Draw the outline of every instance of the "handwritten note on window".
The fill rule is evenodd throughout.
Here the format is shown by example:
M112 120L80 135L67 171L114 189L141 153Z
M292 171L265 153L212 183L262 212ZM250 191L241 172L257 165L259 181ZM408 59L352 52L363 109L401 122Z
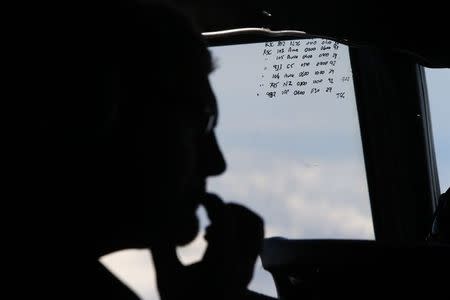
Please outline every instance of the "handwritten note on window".
M260 43L258 56L261 58L261 68L258 80L256 96L267 99L277 99L289 96L302 97L311 97L324 96L342 100L346 98L346 93L349 88L353 88L351 80L352 78L351 70L348 66L348 49L336 42L324 39L304 39L300 40L289 40Z

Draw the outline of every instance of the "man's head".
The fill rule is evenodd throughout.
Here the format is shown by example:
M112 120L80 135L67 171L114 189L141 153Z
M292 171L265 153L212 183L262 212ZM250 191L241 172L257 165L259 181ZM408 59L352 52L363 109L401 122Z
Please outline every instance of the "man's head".
M79 237L76 241L95 243L98 253L129 247L145 247L164 239L177 244L187 243L196 236L198 228L195 212L205 193L206 177L222 173L225 169L225 163L216 141L213 130L217 120L217 107L208 79L208 74L211 70L211 58L201 38L187 18L171 9L162 6L150 5L139 7L122 6L113 8L111 14L101 15L101 22L94 18L89 26L83 26L84 31L75 27L71 33L76 51L70 48L63 64L63 83L56 88L62 92L61 102L48 106L51 117L45 118L46 142L43 148L51 151L45 155L50 165L45 177L56 181L58 187L46 185L60 198L60 221Z

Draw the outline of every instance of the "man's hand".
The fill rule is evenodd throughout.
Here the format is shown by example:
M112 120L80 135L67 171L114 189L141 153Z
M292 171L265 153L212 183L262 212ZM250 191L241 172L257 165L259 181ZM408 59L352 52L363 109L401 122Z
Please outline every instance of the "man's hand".
M176 255L175 246L166 243L152 247L152 254L156 270L157 282L161 299L239 299L243 299L248 294L247 287L251 280L256 260L261 248L264 236L263 221L260 217L248 209L238 204L225 204L217 195L209 194L203 203L212 224L207 228L205 238L208 243L203 259L199 262L189 266L183 266L179 261Z

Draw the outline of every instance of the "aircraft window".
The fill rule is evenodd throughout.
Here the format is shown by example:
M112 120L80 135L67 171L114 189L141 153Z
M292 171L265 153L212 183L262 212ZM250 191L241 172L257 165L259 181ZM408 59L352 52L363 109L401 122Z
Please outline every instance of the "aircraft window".
M264 217L266 224L266 237L277 236L305 239L325 238L338 239L374 239L374 234L361 140L348 47L328 40L318 39L303 39L227 46L209 47L217 69L209 77L219 105L219 124L216 131L228 165L227 173L209 181L209 189L228 199L243 203ZM271 278L258 266L251 288L270 295L275 295Z
M356 107L348 47L325 39L296 40L214 47L209 47L217 68L210 76L211 83L219 104L220 120L216 131L228 164L228 170L224 175L211 179L209 188L225 198L241 202L258 212L266 219L267 237L278 235L291 238L351 238L370 239L374 238L360 132Z
M449 87L450 81L450 69L430 69L426 68L425 70L431 117L435 152L438 172L441 192L445 192L450 186L450 122L448 118L450 114Z

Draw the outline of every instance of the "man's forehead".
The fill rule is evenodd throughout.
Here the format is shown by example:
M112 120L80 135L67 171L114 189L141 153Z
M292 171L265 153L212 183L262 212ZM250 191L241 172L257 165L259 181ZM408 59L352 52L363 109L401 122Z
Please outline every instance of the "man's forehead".
M205 76L205 81L207 84L206 86L202 85L197 87L199 89L205 89L201 93L203 96L202 107L204 112L208 114L212 114L217 115L217 105L215 97L211 87L209 83L208 76L214 71L214 67L211 53L203 42L200 42L199 45L201 47L199 61L200 66L199 70L202 72L202 76Z
M207 49L206 49L205 53L203 56L204 64L206 73L209 74L213 72L214 70L214 66L213 64L211 52Z
M207 98L207 104L212 114L217 115L218 115L218 111L217 102L211 86L208 79L208 86L207 88L209 96ZM214 71L214 66L213 64L211 52L208 50L206 50L205 60L205 68L207 76Z
M180 91L185 91L184 96L179 97L177 102L183 106L187 110L192 112L210 115L217 115L217 105L214 94L209 83L208 76L214 69L212 56L207 47L205 42L200 35L195 34L190 36L184 36L180 48L180 41L170 40L170 43L176 43L173 45L178 47L170 47L168 51L178 51L175 56L179 59L173 59L172 53L167 53L166 56L170 65L165 71L177 82L178 89L177 93ZM172 70L178 70L175 72Z

